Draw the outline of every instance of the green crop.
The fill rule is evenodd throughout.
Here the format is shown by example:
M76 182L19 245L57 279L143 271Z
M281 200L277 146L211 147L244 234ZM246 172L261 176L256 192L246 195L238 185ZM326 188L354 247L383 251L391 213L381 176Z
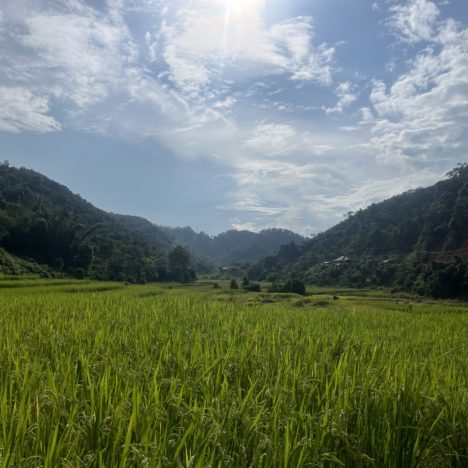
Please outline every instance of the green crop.
M461 304L436 303L424 304L399 303L383 293L365 295L351 294L334 301L329 292L310 296L251 294L207 287L177 288L70 282L63 281L49 286L2 288L0 292L0 467L55 467L262 466L431 467L468 465L468 309Z

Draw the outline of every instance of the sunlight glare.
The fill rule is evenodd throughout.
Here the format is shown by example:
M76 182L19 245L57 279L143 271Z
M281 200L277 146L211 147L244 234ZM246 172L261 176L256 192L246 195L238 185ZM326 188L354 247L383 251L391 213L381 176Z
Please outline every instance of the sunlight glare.
M225 51L228 45L230 25L234 22L242 25L242 23L250 23L260 21L266 6L267 0L215 0L216 3L223 5L225 11L224 16L225 17L224 22L223 47Z

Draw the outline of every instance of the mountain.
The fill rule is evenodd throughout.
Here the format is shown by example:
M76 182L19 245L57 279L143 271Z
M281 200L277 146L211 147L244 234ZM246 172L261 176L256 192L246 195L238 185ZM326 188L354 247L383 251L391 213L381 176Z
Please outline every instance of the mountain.
M175 251L172 239L160 228L141 218L117 215L100 210L65 187L36 172L24 168L16 169L3 162L0 166L0 245L2 249L0 257L0 270L7 273L24 272L35 273L38 268L44 271L73 275L78 277L87 276L95 279L140 282L170 279L191 279L194 275L189 260L180 251Z
M468 165L464 164L447 174L447 179L429 187L410 191L349 215L347 219L330 229L305 242L302 246L284 246L277 255L268 257L251 268L249 275L254 279L280 280L292 277L300 278L309 283L320 285L364 286L369 285L392 286L438 297L452 297L468 294L468 269L466 265L468 258Z
M170 228L158 226L143 218L106 212L97 208L65 187L32 170L10 167L8 163L2 163L0 169L0 272L11 273L69 274L79 277L84 276L104 280L118 280L136 282L172 280L188 281L194 277L194 271L205 273L211 271L215 266L257 261L265 256L275 254L283 243L304 241L302 237L287 230L269 229L257 234L246 231L229 231L214 237L201 233L196 233L190 228ZM190 250L189 255L176 246L182 246Z
M197 250L191 248L183 242L179 241L172 233L173 229L162 226L158 226L143 218L135 216L128 215L112 214L113 217L123 226L132 232L136 233L146 242L154 247L159 247L163 246L166 250L178 245L186 247L190 250L191 264L198 273L207 273L212 271L214 264L211 260L209 254L205 257L201 255Z
M267 256L276 254L282 245L292 243L302 244L305 239L301 236L291 231L284 229L267 229L257 233L245 231L230 230L216 236L212 237L202 232L198 233L194 232L189 226L184 228L163 228L168 235L174 238L177 243L186 247L192 252L201 257L208 259L217 266L225 266L242 263L248 263L255 262Z

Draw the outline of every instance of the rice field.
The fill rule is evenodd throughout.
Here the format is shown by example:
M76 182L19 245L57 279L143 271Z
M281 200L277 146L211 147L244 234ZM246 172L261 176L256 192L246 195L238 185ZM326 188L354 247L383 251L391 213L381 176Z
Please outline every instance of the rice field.
M225 283L217 290L207 283L184 288L173 286L126 286L121 284L72 281L0 279L0 467L206 467L210 466L295 467L462 467L468 465L468 305L389 296L385 291L315 290L307 297L284 294L255 294L229 290Z

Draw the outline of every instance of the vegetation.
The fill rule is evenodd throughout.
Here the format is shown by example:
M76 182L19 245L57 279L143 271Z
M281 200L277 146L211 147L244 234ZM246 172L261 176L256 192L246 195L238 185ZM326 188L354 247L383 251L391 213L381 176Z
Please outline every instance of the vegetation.
M447 179L431 187L411 191L350 215L345 221L298 246L293 243L283 246L277 255L268 257L250 268L249 277L253 279L275 281L296 277L310 284L360 287L371 286L388 286L437 297L459 297L468 294L468 179L468 165L462 165L449 173Z
M160 227L140 217L119 215L100 210L62 186L35 172L24 168L15 169L6 162L0 165L0 247L11 256L0 255L0 270L8 273L39 272L50 275L70 275L78 278L87 277L102 280L115 280L141 283L158 281L179 280L185 282L193 280L196 272L204 274L211 271L215 265L254 261L277 252L282 243L291 241L302 242L302 237L287 230L271 229L257 233L230 231L212 238L203 233L196 234L189 228L168 228ZM180 245L190 250L190 260L182 265L170 265L169 253Z
M0 248L0 274L26 275L31 274L38 274L45 277L53 276L53 271L46 266L37 264L36 262L32 261L25 260L14 256L5 251L4 249Z
M140 283L171 280L180 278L186 281L195 278L191 261L178 265L168 257L174 244L161 229L141 218L114 215L98 209L64 187L31 170L11 168L6 164L0 164L0 247L10 255L0 254L0 270L9 273L43 273L72 275L78 278L88 277L101 280L114 280Z
M267 466L465 467L468 459L468 388L467 359L468 309L461 304L436 302L416 303L413 298L391 297L384 291L310 290L307 297L291 294L252 294L229 289L229 281L214 290L210 282L183 288L176 286L127 286L123 284L69 280L20 280L7 277L0 281L0 336L3 351L0 356L0 466ZM340 295L340 301L331 301L333 293Z
M301 281L297 279L291 279L287 281L282 283L273 283L269 290L270 292L281 293L293 293L301 295L306 295L306 289L305 284Z
M328 285L357 287L382 286L440 298L468 296L468 165L461 165L449 173L447 179L429 188L415 190L349 215L345 221L303 243L303 238L287 230L271 229L257 233L229 231L212 238L203 233L197 234L189 228L161 228L142 218L107 213L96 208L64 187L33 171L13 168L0 163L0 272L11 274L39 274L43 276L67 276L138 283L172 281L187 283L195 280L197 272L204 274L211 271L211 264L230 265L219 269L218 278L245 276L254 281L266 280L275 283L274 290L301 293L292 279L320 286ZM250 261L274 253L255 264L238 265L240 261ZM260 285L253 284L245 290L260 290Z

